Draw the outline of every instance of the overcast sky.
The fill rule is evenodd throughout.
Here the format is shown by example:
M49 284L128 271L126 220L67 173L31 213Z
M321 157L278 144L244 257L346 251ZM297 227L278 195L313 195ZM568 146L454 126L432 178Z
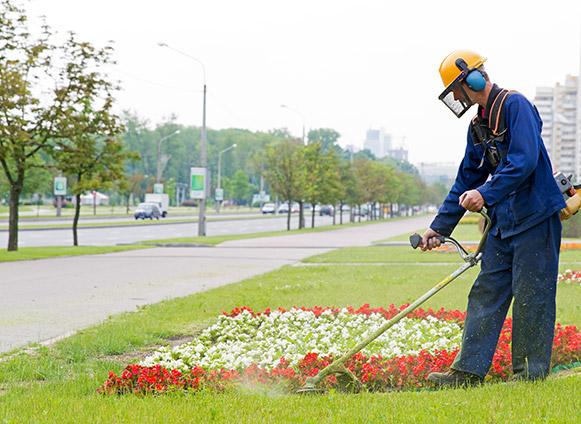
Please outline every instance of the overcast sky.
M285 127L299 137L303 121L298 115L279 106L286 103L304 115L306 128L331 127L341 133L340 143L362 146L367 128L383 127L393 135L396 144L406 143L412 162L458 161L464 152L466 127L472 112L459 120L436 99L442 88L438 72L439 63L451 50L468 48L488 57L486 65L492 80L507 88L516 89L532 99L537 86L547 86L563 80L566 74L578 75L581 55L581 2L577 0L529 1L453 1L229 0L84 0L32 0L29 9L35 15L44 14L52 27L59 31L73 30L83 38L96 44L114 40L118 65L112 74L122 82L123 90L118 97L120 108L133 110L155 124L176 113L179 123L201 126L203 77L200 66L195 62L157 45L161 40L200 59L206 66L208 90L207 125L216 129L232 127L262 130Z

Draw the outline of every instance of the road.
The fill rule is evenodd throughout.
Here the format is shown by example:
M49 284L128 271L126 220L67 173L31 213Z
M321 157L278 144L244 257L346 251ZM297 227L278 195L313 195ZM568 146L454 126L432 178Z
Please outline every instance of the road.
M144 225L107 228L103 227L89 228L79 228L78 232L80 245L89 246L98 246L134 243L147 240L197 236L197 223L193 222L167 224L161 225L153 222L149 225ZM286 230L286 217L265 217L259 216L250 220L246 216L241 219L232 218L232 220L218 221L207 221L207 236L250 233L268 231ZM69 227L65 229L35 230L31 229L19 231L19 246L23 247L40 246L72 246L72 231ZM315 226L332 225L332 217L317 217ZM0 231L0 246L6 246L8 238L8 231ZM293 228L297 228L297 217L293 215L291 224ZM348 217L346 213L343 220L347 221ZM310 224L309 218L306 224Z
M51 217L22 217L19 222L22 226L30 225L39 226L64 225L72 225L73 220L73 216L64 216L59 218ZM80 217L79 223L87 225L94 224L102 224L109 223L114 224L119 223L134 222L134 217L132 213L128 215L106 216L88 216L84 215ZM212 212L207 217L215 219L246 217L261 217L262 215L257 212L245 212L237 213L231 212L219 214ZM197 210L189 214L182 213L169 215L165 218L161 218L159 222L163 222L178 220L197 220ZM0 219L0 226L5 229L8 225L8 219ZM148 219L143 222L149 222ZM152 222L158 222L158 220Z
M112 314L134 310L138 306L186 295L242 280L299 261L304 258L340 247L368 245L373 241L408 232L427 225L432 217L424 216L414 218L339 229L325 232L299 234L225 242L217 247L179 248L158 248L103 255L68 257L43 260L0 263L0 353L28 343L45 341L62 336L102 321ZM243 225L240 221L231 225Z

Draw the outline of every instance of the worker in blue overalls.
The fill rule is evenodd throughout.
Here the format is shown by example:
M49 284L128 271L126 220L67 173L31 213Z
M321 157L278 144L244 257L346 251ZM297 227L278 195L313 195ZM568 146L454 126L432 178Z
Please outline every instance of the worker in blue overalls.
M479 105L477 114L472 120L468 130L466 150L454 184L430 226L423 235L421 247L424 252L440 245L437 235L449 236L466 211L476 212L486 207L493 223L482 255L481 270L470 292L461 349L448 372L430 374L428 380L440 387L480 384L490 368L500 332L513 298L512 355L514 378L530 380L544 378L549 372L555 321L555 302L561 232L559 212L566 205L552 174L552 167L541 137L542 122L536 108L521 94L502 89L491 83L483 65L485 58L471 51L455 51L444 59L439 70L445 89L439 97L458 118L474 104Z

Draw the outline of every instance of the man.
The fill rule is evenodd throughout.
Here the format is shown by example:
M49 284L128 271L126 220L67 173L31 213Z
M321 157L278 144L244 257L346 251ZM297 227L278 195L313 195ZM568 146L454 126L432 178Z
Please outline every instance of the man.
M512 299L513 307L512 355L514 378L530 380L544 378L549 372L555 317L555 301L561 231L559 212L566 205L553 177L549 158L540 135L542 122L536 108L521 94L502 89L491 83L482 65L487 60L473 51L454 51L444 59L439 70L445 89L440 98L458 118L474 104L478 104L478 110L469 127L465 153L454 184L430 227L423 235L421 247L423 251L439 246L438 235L449 236L466 211L476 212L486 207L493 223L483 253L480 272L470 292L461 349L449 372L429 374L428 380L441 387L480 384L489 370L500 332Z

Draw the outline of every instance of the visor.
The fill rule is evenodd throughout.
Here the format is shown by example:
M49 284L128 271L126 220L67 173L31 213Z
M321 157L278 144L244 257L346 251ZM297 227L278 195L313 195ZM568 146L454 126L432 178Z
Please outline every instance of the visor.
M459 118L475 103L471 100L462 85L462 82L465 76L464 71L439 95L439 99ZM455 90L456 96L454 93Z

